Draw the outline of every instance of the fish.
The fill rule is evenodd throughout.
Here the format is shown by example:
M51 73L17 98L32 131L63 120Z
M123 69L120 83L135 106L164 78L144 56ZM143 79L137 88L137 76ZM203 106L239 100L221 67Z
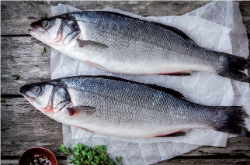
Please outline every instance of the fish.
M205 128L234 134L242 136L250 137L250 133L246 125L249 116L241 106L207 106L194 103L189 101L179 92L170 88L166 88L150 84L144 84L131 81L125 79L108 76L76 76L57 79L45 82L34 83L25 85L20 88L20 93L37 109L49 117L59 122L79 128L91 132L103 135L120 137L137 138L170 137L185 136L188 129L195 128Z
M241 72L250 67L250 60L235 55L209 50L199 46L182 31L174 27L153 22L149 22L121 14L117 13L101 11L83 11L81 12L69 13L41 20L31 23L32 29L28 30L30 35L43 42L62 53L74 59L79 60L99 69L115 73L141 75L155 74L164 75L191 75L192 71L199 71L208 72L239 81L250 83L250 79L246 74Z

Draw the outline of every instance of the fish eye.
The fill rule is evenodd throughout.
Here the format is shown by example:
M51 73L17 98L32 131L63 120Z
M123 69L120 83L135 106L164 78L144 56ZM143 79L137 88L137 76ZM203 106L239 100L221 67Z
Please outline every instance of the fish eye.
M78 27L77 23L72 20L71 20L67 22L68 26L74 30L77 30L78 28Z
M77 25L73 24L72 23L72 28L75 29L77 29Z
M42 25L44 28L48 28L50 25L50 21L44 20L42 24Z
M40 86L34 86L32 91L34 92L32 93L38 94L42 93L40 92L42 91Z

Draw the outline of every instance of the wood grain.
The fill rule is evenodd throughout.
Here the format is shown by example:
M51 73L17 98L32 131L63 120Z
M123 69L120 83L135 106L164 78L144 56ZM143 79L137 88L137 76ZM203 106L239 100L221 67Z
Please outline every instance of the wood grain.
M51 16L50 7L55 6L60 3L67 4L80 9L85 10L96 9L111 8L120 9L124 11L131 12L144 16L148 16L153 15L157 16L170 15L181 15L198 8L210 2L173 2L161 1L157 2L151 1L146 2L140 1L80 1L82 2L72 1L67 2L63 1L57 1L31 2L27 1L23 2L1 2L1 10L2 14L1 19L1 29L2 27L1 35L19 35L28 34L28 29L30 29L30 23L35 21L39 19L44 15Z
M234 165L249 165L250 159L245 158L241 158L239 159L171 159L167 161L160 162L153 165L209 165ZM14 165L18 164L18 160L16 159L8 159L4 160L1 160L1 164L4 165ZM58 160L58 164L61 165L68 165L68 164L67 160Z
M142 1L80 1L82 2L72 1L68 2L62 1L55 1L31 2L27 1L19 2L7 2L3 1L1 4L1 35L27 35L30 28L29 24L39 19L43 16L47 15L48 17L51 16L50 7L55 6L60 3L67 4L80 9L84 10L97 9L110 8L114 8L144 16L160 16L177 15L181 15L196 9L210 2L207 1L201 2L190 2L192 1L183 2L151 1L144 2ZM244 23L247 28L248 34L250 34L250 2L245 1L243 2L239 2L239 6L242 14Z
M61 124L51 119L40 112L30 105L23 97L14 97L19 94L19 90L22 85L29 83L50 80L50 47L33 38L28 35L29 24L34 21L45 15L50 16L50 7L59 4L57 3L67 4L83 10L92 9L114 8L144 16L181 15L203 6L210 2L173 2L161 1L157 2L129 1L106 1L58 2L49 1L37 2L6 2L1 2L1 47L2 51L1 56L1 93L6 102L1 104L1 151L1 156L9 158L1 161L1 164L17 164L19 155L27 149L31 147L38 146L44 147L50 149L57 156L64 156L56 150L62 142L62 128ZM227 148L204 146L172 159L158 163L157 165L171 164L175 165L192 164L226 164L250 164L250 138L238 137L228 139ZM243 18L243 22L247 29L248 35L250 38L250 2L239 2L241 11ZM65 165L68 164L66 160L58 160L59 164ZM14 80L13 75L20 75L19 80ZM46 47L46 54L41 53L42 47ZM15 159L10 159L12 157Z
M1 151L1 156L19 156L27 149L33 147L42 147L47 148L53 152L57 156L65 156L59 152L58 153L58 148L63 141L62 131L62 127L61 123L56 122L40 112L30 105L26 99L22 98L7 98L1 97L7 102L1 104L1 147L2 153Z
M17 165L18 163L18 159L3 159L5 160L2 159L1 161L1 165ZM70 164L66 161L68 160L59 160L61 159L57 160L58 161L58 165L67 165Z
M250 163L250 159L217 159L208 159L202 158L204 159L171 159L167 161L160 162L153 165L209 165L207 164L212 165L249 165Z
M51 48L41 42L30 36L24 37L1 37L1 80L2 78L1 93L3 95L14 95L19 94L20 87L27 83L38 82L46 80L50 80L50 52ZM41 51L44 46L46 49L46 53L42 55ZM15 81L12 75L18 75L19 79Z
M214 156L223 158L224 157L249 157L250 159L250 138L248 137L233 137L235 138L230 138L228 139L226 147L219 147L203 146L195 150L191 151L188 153L181 155L184 156Z

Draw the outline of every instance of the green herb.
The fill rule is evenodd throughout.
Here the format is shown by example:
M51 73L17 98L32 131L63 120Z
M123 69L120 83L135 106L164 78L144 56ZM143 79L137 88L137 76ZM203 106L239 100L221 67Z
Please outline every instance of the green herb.
M48 18L46 17L48 16L45 16L41 17L41 20Z
M3 99L2 101L1 99L1 103L5 103L7 102Z
M16 80L20 77L17 75L12 75L13 78L14 76L14 80Z
M115 162L110 160L109 155L106 150L105 145L100 145L95 146L96 151L92 148L87 146L83 146L81 143L77 143L76 145L75 143L74 153L69 149L71 148L66 148L62 143L58 150L68 156L72 157L72 159L70 159L70 163L72 163L75 165L116 165L116 163ZM117 163L121 165L121 157L116 157L116 159Z
M43 54L47 53L45 52L45 48L43 48L42 51Z
M120 157L116 157L116 161L119 163L121 163L121 155Z
M12 140L12 144L15 144L14 140L13 142Z

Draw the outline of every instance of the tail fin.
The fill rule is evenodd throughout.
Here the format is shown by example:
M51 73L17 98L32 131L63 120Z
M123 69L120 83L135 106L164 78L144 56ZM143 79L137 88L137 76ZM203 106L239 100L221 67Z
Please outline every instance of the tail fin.
M245 120L249 117L247 113L239 106L232 106L230 107L218 107L219 116L218 116L215 128L216 130L229 133L247 137L250 137L250 133L248 129L246 128L245 124Z
M222 66L218 74L224 77L227 77L236 80L244 82L246 82L250 83L250 78L244 73L240 71L243 71L244 69L248 69L250 66L250 60L242 57L237 56L224 53L220 52L215 52L218 54L222 56L223 58Z

